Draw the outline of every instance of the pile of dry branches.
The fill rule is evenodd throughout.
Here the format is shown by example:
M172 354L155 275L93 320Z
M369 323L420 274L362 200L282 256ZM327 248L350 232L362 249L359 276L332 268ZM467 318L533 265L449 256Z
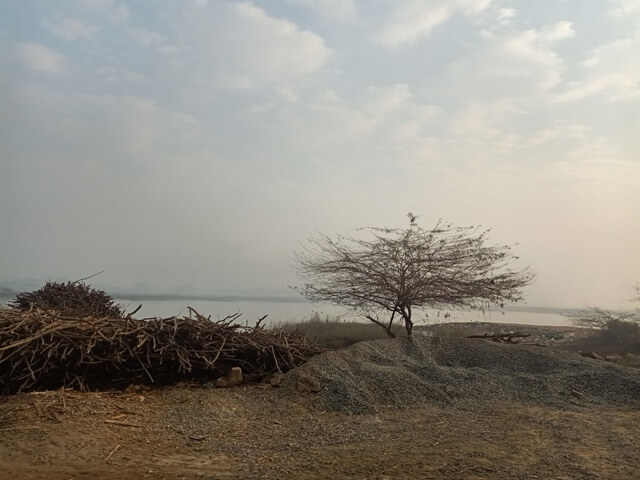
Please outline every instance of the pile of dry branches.
M185 380L208 380L227 374L232 367L241 367L246 379L258 380L278 371L286 371L302 363L320 351L318 347L308 342L301 333L286 333L281 330L263 329L259 324L254 327L241 326L234 322L239 315L233 315L221 320L212 320L190 309L191 317L146 319L120 318L85 318L53 311L8 309L0 312L0 394L67 387L82 390L98 390L118 388L133 384L170 384Z
M14 308L25 311L33 309L48 310L54 310L77 316L112 317L121 317L125 314L123 308L115 303L113 299L103 291L95 289L80 281L63 283L57 282L47 282L43 287L36 291L19 293L10 304Z

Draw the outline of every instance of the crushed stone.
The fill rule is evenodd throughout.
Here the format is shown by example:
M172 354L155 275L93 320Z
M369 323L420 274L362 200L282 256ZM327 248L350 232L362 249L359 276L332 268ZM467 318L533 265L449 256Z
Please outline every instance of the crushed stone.
M320 381L319 402L329 410L351 413L372 412L384 407L404 407L424 405L465 409L481 409L492 403L517 401L560 408L574 408L600 406L640 407L640 370L584 357L572 352L541 347L504 344L478 339L416 335L412 338L385 339L358 343L342 350L326 352L313 357L310 361L285 375L282 384L282 394L290 394L301 374L314 377Z

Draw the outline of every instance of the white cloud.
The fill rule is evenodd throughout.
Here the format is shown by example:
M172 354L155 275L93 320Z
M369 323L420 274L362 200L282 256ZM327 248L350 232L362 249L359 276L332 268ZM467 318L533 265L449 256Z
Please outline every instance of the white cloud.
M546 26L538 30L533 29L517 32L509 36L504 43L504 51L516 61L519 69L524 72L534 73L539 75L538 83L541 88L548 89L556 86L561 82L565 65L564 61L553 49L553 43L572 37L575 33L571 22L563 21L550 26Z
M67 40L85 39L90 39L94 37L98 29L97 27L81 20L76 18L70 18L70 17L53 20L46 18L42 20L42 25L49 31L58 36Z
M622 17L626 17L630 15L636 14L640 14L640 0L609 0L609 2L612 6L610 12L613 16Z
M127 32L129 36L135 43L144 48L153 48L161 54L174 57L174 64L180 64L180 62L176 59L175 56L185 50L185 46L177 43L172 43L163 35L157 32L142 28L130 28Z
M396 47L414 42L428 35L435 28L444 23L456 14L469 15L477 15L488 8L493 0L454 0L427 2L420 0L409 0L401 2L392 2L391 20L378 33L377 40L383 45L389 47Z
M52 73L56 74L61 73L65 70L67 61L64 56L49 48L39 44L33 43L18 43L15 48L18 59L21 64L26 67L33 70L48 73Z
M640 51L640 34L625 38L597 47L582 63L582 79L571 84L562 92L554 97L555 102L573 102L597 95L601 95L609 101L615 101L640 97L640 63L637 59Z
M108 19L115 22L121 22L127 20L130 15L128 8L124 5L113 0L83 0L83 5L94 11L105 14Z
M166 41L164 37L159 33L140 28L132 28L128 30L129 36L137 43L141 46L145 47L161 45Z
M165 157L179 145L185 147L198 136L201 130L198 121L190 115L162 107L152 100L131 95L72 93L57 93L44 87L29 84L14 89L12 104L19 113L21 126L34 140L33 148L41 144L43 151L38 153L55 152L69 162L86 162L89 158L109 162L126 159L144 163L153 163L158 159Z
M471 163L480 162L487 162L494 165L500 162L522 146L523 142L522 135L508 125L514 116L522 115L523 113L513 102L503 100L490 102L477 101L465 106L457 111L453 111L448 117L449 125L447 134L442 143L448 157Z
M301 5L329 18L344 21L351 20L357 17L357 7L354 0L287 0L288 3L296 5Z
M520 30L510 25L506 27L491 25L491 31L481 29L479 38L467 48L464 55L453 60L441 73L427 77L426 84L431 91L438 92L443 98L455 98L457 104L476 102L519 102L523 105L547 102L549 92L560 87L565 78L566 60L556 52L558 43L571 36L573 31L572 25L564 21L555 24ZM487 19L490 23L495 20Z
M569 85L569 88L553 97L553 102L573 102L581 100L591 96L608 93L607 98L612 101L627 99L640 96L640 80L629 78L623 75L617 75L605 75L594 77L582 82L575 82Z
M589 138L590 128L582 124L577 123L555 122L550 125L537 132L532 132L528 139L526 147L530 147L542 145L548 142L560 139L565 139L580 140L582 143Z
M497 15L497 20L500 25L508 25L511 21L511 20L517 16L517 10L510 8L499 8Z
M422 145L424 138L429 135L431 126L438 124L442 110L428 103L419 101L410 87L404 84L363 88L358 94L343 96L331 89L306 95L294 105L269 102L253 105L249 114L262 150L268 152L279 150L283 153L282 157L295 159L304 158L323 175L336 176L338 171L355 172L369 171L372 166L409 164L418 160L412 151L414 147Z
M540 30L539 35L542 41L550 43L570 38L575 35L575 31L571 22L567 21L562 21L552 25L544 27Z
M148 83L148 79L144 75L125 69L109 66L96 68L96 72L101 79L106 82L117 82L121 81L135 83Z
M197 73L205 76L223 86L235 88L248 88L263 84L290 83L298 76L308 74L320 69L330 55L330 51L321 37L309 31L303 30L288 20L271 17L262 9L252 4L244 3L219 3L192 9L186 12L179 32L193 56L191 58Z

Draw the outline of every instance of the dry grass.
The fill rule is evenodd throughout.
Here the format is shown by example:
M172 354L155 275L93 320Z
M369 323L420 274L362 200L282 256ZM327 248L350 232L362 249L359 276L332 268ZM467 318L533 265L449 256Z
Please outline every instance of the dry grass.
M303 321L294 321L275 324L273 328L281 328L286 332L298 331L303 333L306 338L320 345L331 348L341 348L362 341L374 340L388 338L386 332L380 327L372 323L359 322L353 321L344 321L337 318L327 317L321 319L319 315L315 315L311 319ZM405 328L397 324L392 330L398 336L406 335Z
M480 335L486 333L487 329L486 325L478 325L462 322L453 322L449 323L434 324L422 327L420 328L428 330L428 331L435 336L448 337L466 337L470 335Z
M380 327L370 322L346 321L339 318L326 316L325 317L315 314L311 319L305 320L277 323L271 328L281 328L289 332L298 330L303 333L307 339L325 347L334 348L342 348L360 342L388 338L386 332ZM480 324L476 325L468 323L440 323L442 324L419 325L414 326L414 335L425 331L436 336L451 337L465 337L476 334L484 334L487 330L487 326ZM391 329L397 337L406 336L406 331L403 325L398 323Z

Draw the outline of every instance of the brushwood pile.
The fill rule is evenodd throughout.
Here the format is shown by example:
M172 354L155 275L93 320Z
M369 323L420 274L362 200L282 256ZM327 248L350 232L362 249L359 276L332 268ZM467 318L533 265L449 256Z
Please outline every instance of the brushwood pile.
M41 288L35 291L19 293L10 303L11 308L23 311L36 310L54 310L68 315L79 316L110 317L120 317L124 315L124 309L119 305L115 303L114 299L105 292L94 288L80 281L63 283L59 282L48 282Z
M228 374L233 367L240 367L246 380L259 380L277 372L285 372L303 363L312 356L320 352L320 348L305 339L302 333L263 329L259 323L254 326L239 325L235 314L220 320L213 320L189 308L189 316L162 318L135 319L129 316L104 293L76 283L49 284L39 291L18 295L11 308L0 310L0 395L65 387L84 391L123 388L131 384L164 385L193 380L208 381Z

